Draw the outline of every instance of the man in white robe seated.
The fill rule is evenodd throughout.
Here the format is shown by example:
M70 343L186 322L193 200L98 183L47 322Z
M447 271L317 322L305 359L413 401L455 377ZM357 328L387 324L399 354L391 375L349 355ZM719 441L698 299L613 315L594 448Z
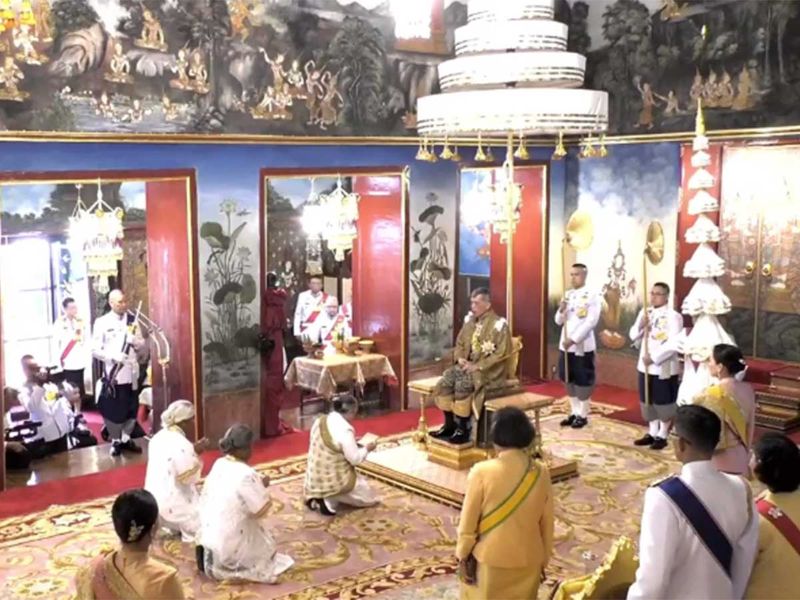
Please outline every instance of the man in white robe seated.
M57 386L48 382L49 377L47 371L41 368L32 356L27 355L22 358L21 364L26 380L19 390L18 397L20 405L28 412L30 421L41 423L34 439L25 442L34 459L48 455L68 450L68 434L70 430L70 415L67 404L63 402Z
M346 340L351 337L352 333L348 318L344 311L340 310L338 299L333 296L329 296L325 302L323 312L315 322L307 331L312 342L324 344L326 354L336 352L332 343L338 339Z
M367 507L376 505L378 500L365 478L357 474L356 469L377 446L377 442L372 441L362 446L356 441L354 429L350 422L357 414L357 403L354 397L347 395L333 401L333 412L319 417L312 426L304 487L305 502L308 508L327 516L334 516L340 503L356 507Z
M278 582L278 576L295 564L291 557L276 551L277 546L270 532L267 517L271 503L268 476L262 476L247 463L252 454L253 432L246 425L233 425L218 443L224 456L216 461L204 483L201 499L199 541L203 549L198 554L198 566L207 576L220 581L250 581L273 584Z
M199 527L199 493L197 487L200 480L203 463L199 456L207 448L208 442L205 438L194 444L186 437L194 431L195 408L190 401L178 400L169 405L161 417L162 429L154 435L149 444L147 469L144 488L156 498L159 508L160 525L170 533L180 535L183 542L193 542Z

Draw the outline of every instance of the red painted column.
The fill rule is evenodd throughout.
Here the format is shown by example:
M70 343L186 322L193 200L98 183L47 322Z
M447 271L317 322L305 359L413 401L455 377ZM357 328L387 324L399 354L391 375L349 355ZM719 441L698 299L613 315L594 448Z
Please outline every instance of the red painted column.
M547 175L546 167L542 165L519 167L515 168L515 182L522 185L522 202L519 223L513 240L514 282L513 294L514 312L513 335L522 337L523 345L519 372L524 380L532 380L542 378L543 339L546 334L545 316L546 308L546 269L545 232L544 221L546 214L547 200L544 188L544 179ZM506 282L507 246L500 242L499 235L493 233L491 244L491 259L490 284L493 307L498 314L506 315ZM499 170L494 173L497 179Z
M163 369L157 360L155 349L151 346L153 378L153 417L154 429L158 429L161 413L169 402L179 399L189 400L196 405L196 434L201 437L203 430L202 396L195 387L200 378L199 311L198 271L196 241L192 232L196 230L196 216L191 198L190 179L146 182L146 220L148 251L148 285L150 318L162 328L171 345L171 361L166 372L167 380L166 401L163 380Z
M353 335L374 340L377 352L388 357L401 385L390 385L390 406L395 409L401 407L401 394L405 385L404 376L406 356L405 341L405 280L407 276L405 263L407 238L405 234L406 222L401 175L392 176L358 176L353 178L353 191L360 195L357 238L354 242L352 257L353 287Z

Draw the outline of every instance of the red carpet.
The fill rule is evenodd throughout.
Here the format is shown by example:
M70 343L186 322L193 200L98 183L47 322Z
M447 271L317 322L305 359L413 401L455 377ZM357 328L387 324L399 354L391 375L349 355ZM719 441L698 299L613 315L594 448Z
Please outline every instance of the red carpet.
M53 504L72 504L119 493L123 490L143 486L146 465L141 464L88 475L44 483L33 487L14 488L0 494L0 518L14 516L43 510ZM303 431L296 431L280 437L257 441L250 464L257 464L307 453L310 433ZM419 418L418 410L403 412L357 420L354 424L358 435L373 433L380 436L386 436L415 429ZM435 408L427 408L426 415L429 426L438 427L441 421L441 413ZM203 453L204 471L205 475L220 454L216 451Z

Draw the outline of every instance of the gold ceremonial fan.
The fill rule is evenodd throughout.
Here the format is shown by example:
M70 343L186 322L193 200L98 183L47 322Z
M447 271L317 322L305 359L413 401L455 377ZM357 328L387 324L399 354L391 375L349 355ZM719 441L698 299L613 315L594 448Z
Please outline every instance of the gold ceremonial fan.
M665 245L664 233L663 228L658 221L652 221L649 226L647 233L645 253L651 264L656 265L660 263L664 257Z
M565 240L568 245L574 249L579 250L585 250L592 244L594 233L594 227L589 213L580 210L576 210L569 219L565 231Z

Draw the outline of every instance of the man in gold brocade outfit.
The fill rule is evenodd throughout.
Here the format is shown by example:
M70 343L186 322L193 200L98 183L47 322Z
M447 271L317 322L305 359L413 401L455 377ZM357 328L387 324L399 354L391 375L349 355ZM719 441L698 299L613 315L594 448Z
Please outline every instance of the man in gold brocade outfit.
M434 392L435 404L444 412L445 424L431 436L455 444L462 444L470 441L470 422L472 414L479 419L486 390L501 386L505 380L506 361L511 352L511 341L509 328L505 319L500 317L492 310L489 292L487 288L478 288L471 293L471 310L457 338L454 356L455 365L445 371Z

